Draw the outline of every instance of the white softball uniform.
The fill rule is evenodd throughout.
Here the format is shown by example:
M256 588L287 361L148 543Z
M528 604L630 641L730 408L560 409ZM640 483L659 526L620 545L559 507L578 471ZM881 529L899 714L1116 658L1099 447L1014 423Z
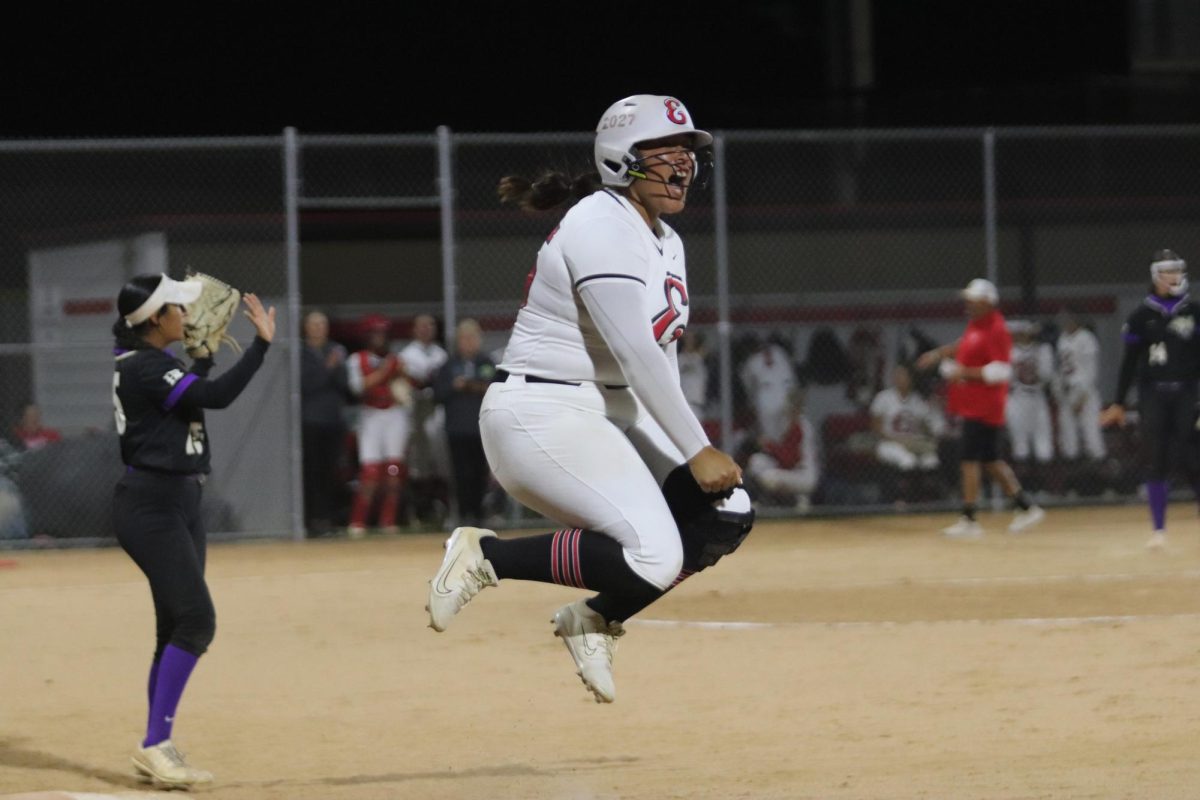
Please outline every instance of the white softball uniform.
M940 434L944 426L941 417L935 413L924 398L912 390L904 397L893 387L877 393L870 406L870 415L878 420L884 437L876 446L876 456L881 462L905 471L911 471L919 467L924 470L934 469L940 465L932 438ZM933 447L917 448L922 452L916 452L905 444L906 439L916 441L920 437L927 439Z
M379 368L384 358L373 353L361 351L353 354L346 362L348 385L352 392L364 400L359 412L358 429L359 463L364 464L373 464L404 460L410 429L410 418L407 410L395 404L386 385L378 386L364 393L364 377Z
M797 385L795 373L787 351L775 344L769 344L749 357L740 369L740 377L747 394L754 404L761 434L772 440L779 439L790 424L789 397Z
M1037 462L1049 462L1053 457L1052 427L1045 389L1054 376L1054 359L1051 347L1043 342L1021 345L1014 344L1011 353L1012 377L1006 411L1006 416L1014 460L1025 461L1030 457L1031 450Z
M1059 366L1059 389L1058 396L1059 444L1063 458L1072 459L1079 457L1081 438L1086 455L1094 459L1103 459L1107 453L1099 421L1101 402L1098 388L1099 346L1097 339L1090 330L1080 327L1072 333L1061 333L1057 343Z
M683 563L679 534L659 485L667 473L709 444L682 391L674 352L689 315L683 244L676 233L662 221L656 236L625 197L602 189L573 206L542 246L501 365L510 378L489 388L480 411L483 446L493 473L504 488L524 505L562 524L603 532L621 543L627 563L641 577L662 590L672 585ZM571 383L533 382L530 377Z

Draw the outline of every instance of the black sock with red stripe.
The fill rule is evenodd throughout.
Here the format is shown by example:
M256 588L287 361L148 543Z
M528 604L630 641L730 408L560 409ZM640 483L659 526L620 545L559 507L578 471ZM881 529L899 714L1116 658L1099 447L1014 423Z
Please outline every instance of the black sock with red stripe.
M588 600L587 605L610 622L614 621L623 622L646 608L689 577L702 569L685 557L684 563L681 571L670 587L665 590L657 590L652 594L630 595L619 595L603 592Z
M511 539L483 537L480 543L484 554L500 579L513 579L552 583L588 589L621 597L654 600L661 591L638 576L626 562L621 545L615 540L601 533L579 529L563 529L552 533Z

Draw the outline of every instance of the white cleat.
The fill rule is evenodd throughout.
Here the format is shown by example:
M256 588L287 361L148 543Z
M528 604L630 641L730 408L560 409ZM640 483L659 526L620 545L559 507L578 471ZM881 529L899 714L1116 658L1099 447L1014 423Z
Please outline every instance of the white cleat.
M1145 544L1146 549L1153 550L1162 550L1166 548L1167 542L1165 531L1154 531Z
M455 530L445 544L446 553L439 571L430 582L429 599L426 608L430 615L430 627L439 632L444 631L454 616L476 595L484 588L497 585L498 578L490 562L484 556L479 541L484 537L497 535L491 530L469 527L460 527Z
M612 703L615 698L615 686L612 673L612 662L616 647L616 639L625 634L620 622L606 622L603 617L588 606L583 599L562 607L557 611L551 621L555 627L555 635L562 640L577 666L577 673L586 687L594 696L597 703Z
M184 789L209 784L214 780L211 772L189 766L184 757L169 739L155 745L137 749L131 758L134 768L141 777L152 782L156 787Z
M356 525L352 525L347 528L347 535L349 539L356 540L365 538L366 534L366 527Z
M1045 516L1045 511L1036 504L1025 510L1017 512L1014 516L1008 528L1009 533L1019 533L1041 522Z
M978 521L962 516L955 523L941 530L942 535L951 538L978 538L983 536L984 532L982 527Z

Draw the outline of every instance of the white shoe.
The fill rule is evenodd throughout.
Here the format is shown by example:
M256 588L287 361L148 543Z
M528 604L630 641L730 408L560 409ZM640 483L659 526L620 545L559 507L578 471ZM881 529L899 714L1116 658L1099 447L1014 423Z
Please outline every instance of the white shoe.
M1036 504L1025 510L1017 512L1014 516L1008 528L1009 533L1019 533L1037 524L1043 520L1045 516L1044 510Z
M212 773L189 766L184 757L169 739L152 746L137 749L131 758L134 767L140 776L150 780L157 786L168 788L187 788L211 783L213 779Z
M612 703L615 698L615 686L612 673L612 662L616 647L616 639L625 634L620 622L606 622L603 617L588 606L583 599L560 608L551 620L555 627L555 636L561 638L577 666L577 673L588 690L592 692L597 703Z
M349 539L357 540L366 537L366 527L356 525L352 525L347 528L347 534Z
M480 544L482 537L497 536L492 530L469 527L459 527L445 543L446 554L439 570L430 582L429 599L426 608L430 615L430 627L439 632L444 631L453 617L477 594L484 588L497 585L498 578L490 562L484 557Z
M1153 550L1161 550L1166 548L1167 542L1165 531L1154 531L1145 544L1145 548Z
M952 538L977 538L982 536L984 532L979 522L963 516L958 519L955 523L941 530L942 535Z

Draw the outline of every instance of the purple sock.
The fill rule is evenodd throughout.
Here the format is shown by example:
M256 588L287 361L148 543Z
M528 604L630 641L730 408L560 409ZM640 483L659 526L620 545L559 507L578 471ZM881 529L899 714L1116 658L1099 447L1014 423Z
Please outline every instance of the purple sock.
M1147 481L1146 486L1149 503L1155 532L1165 530L1165 523L1168 495L1168 483L1164 481Z
M173 645L167 645L156 670L152 670L154 681L154 691L146 737L142 747L149 747L170 738L176 709L190 675L199 658Z
M147 730L149 727L153 712L153 705L158 674L161 661L157 659L152 662L148 680L148 709Z

